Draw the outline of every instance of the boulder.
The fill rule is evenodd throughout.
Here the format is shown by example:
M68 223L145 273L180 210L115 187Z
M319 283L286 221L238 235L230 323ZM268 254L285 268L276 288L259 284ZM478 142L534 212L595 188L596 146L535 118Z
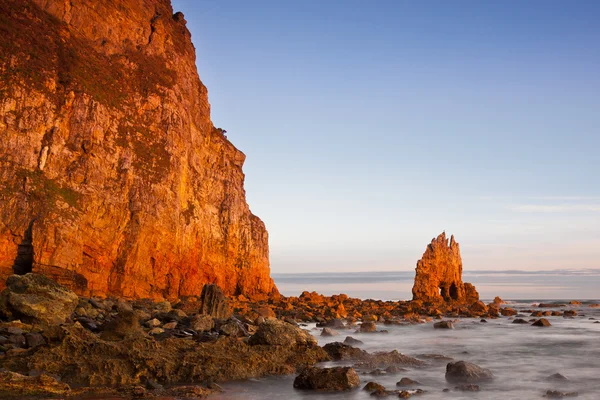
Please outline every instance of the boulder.
M360 385L360 380L356 371L350 367L337 367L329 368L307 367L295 379L293 384L294 388L301 389L327 391L342 391L354 389Z
M54 325L62 323L73 313L79 302L79 298L75 293L44 276L39 274L28 273L24 275L11 275L6 282L6 288L0 295L0 316L10 319L20 319L26 322L47 325Z
M256 333L250 337L248 344L253 345L292 346L312 346L317 344L317 341L310 333L288 323L278 320L268 320L260 325Z
M335 361L346 360L356 360L365 358L369 354L363 350L354 347L338 342L333 342L325 345L323 348L331 358L331 359Z
M493 379L494 377L491 371L469 362L461 361L451 362L447 364L445 377L447 381L459 383L474 383Z
M376 326L375 322L362 322L360 326L359 331L361 333L369 333L376 332Z
M356 339L350 336L347 336L344 341L343 343L350 346L356 346L364 344L365 343L360 340Z
M202 314L198 314L192 317L189 324L190 328L198 332L204 332L209 331L213 329L215 325L213 318L209 315Z
M219 287L213 284L207 284L203 287L200 299L202 304L201 313L212 316L214 318L222 320L228 319L232 314L227 299Z
M378 383L374 382L368 382L363 388L363 390L370 392L385 391L385 387L382 385Z
M339 332L331 328L323 328L322 333L321 331L321 336L331 337L334 336L338 336L339 334Z
M533 323L532 326L543 327L547 327L551 326L551 324L548 320L544 318L540 318Z
M452 322L450 321L441 321L433 324L434 329L454 329L454 326Z
M419 385L420 383L407 377L403 377L400 381L395 384L398 386L408 386Z

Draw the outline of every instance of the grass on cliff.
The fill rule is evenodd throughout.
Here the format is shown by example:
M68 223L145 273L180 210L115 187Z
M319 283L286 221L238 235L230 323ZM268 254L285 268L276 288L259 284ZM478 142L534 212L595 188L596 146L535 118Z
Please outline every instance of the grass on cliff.
M0 52L3 56L0 62L0 92L4 94L10 91L10 85L21 80L28 86L49 94L47 81L54 80L59 84L56 97L58 102L62 100L60 96L72 90L88 94L95 100L110 107L117 108L121 106L135 93L145 96L154 93L160 93L162 88L169 88L174 85L176 77L175 71L169 69L164 58L145 54L141 51L133 48L121 55L109 56L97 50L98 45L93 44L70 33L67 25L42 10L30 1L24 0L5 0L0 3Z

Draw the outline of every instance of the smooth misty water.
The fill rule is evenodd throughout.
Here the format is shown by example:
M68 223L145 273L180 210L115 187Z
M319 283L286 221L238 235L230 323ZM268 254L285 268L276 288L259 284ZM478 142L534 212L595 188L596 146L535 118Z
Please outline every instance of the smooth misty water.
M369 352L397 350L401 353L417 357L422 354L440 354L454 359L473 362L492 371L496 377L492 382L480 384L481 391L473 393L453 391L447 393L441 392L445 388L453 389L455 385L447 383L444 378L446 361L430 361L425 367L413 368L396 375L386 376L360 375L362 388L368 381L375 381L390 389L396 389L396 382L405 376L420 382L418 386L428 392L422 396L415 397L429 400L446 399L540 399L546 390L577 391L581 400L596 400L600 398L600 324L589 318L600 320L600 309L583 306L568 306L580 314L571 320L561 317L547 317L553 326L544 328L512 323L509 318L490 319L487 324L475 319L462 319L455 324L456 330L435 330L431 323L402 326L381 325L378 329L388 329L389 334L357 334L352 331L341 331L339 337L325 338L318 336L321 330L311 325L307 327L319 340L320 345L335 341L343 341L347 334L365 342L361 347ZM284 376L223 384L225 392L214 398L221 400L254 399L324 399L328 400L347 399L370 399L369 394L359 389L355 391L331 394L300 391L293 388L294 376ZM570 379L566 382L549 382L545 378L558 372ZM515 309L531 309L532 302L528 301L512 304Z

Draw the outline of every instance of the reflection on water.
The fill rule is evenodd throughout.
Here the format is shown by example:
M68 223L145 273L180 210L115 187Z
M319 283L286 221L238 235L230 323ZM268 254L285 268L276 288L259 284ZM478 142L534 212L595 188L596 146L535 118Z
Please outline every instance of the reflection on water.
M591 318L600 319L600 310L582 306L572 308L578 310L579 315L572 320L561 317L548 317L553 326L542 328L512 323L508 318L502 318L482 323L477 319L462 319L455 324L456 330L434 330L431 323L416 325L379 327L390 330L388 334L357 334L352 331L342 331L339 337L319 337L320 330L311 326L321 345L333 341L342 341L348 334L366 343L361 347L368 351L389 351L395 349L405 354L416 356L426 353L442 354L457 360L466 360L492 370L496 377L492 382L480 384L482 392L468 393L453 391L447 393L441 392L445 388L453 389L455 385L446 382L444 376L447 361L429 361L426 367L412 368L400 374L391 376L377 376L361 375L361 387L369 381L375 381L390 389L396 389L396 382L405 376L420 382L419 387L429 392L421 398L434 400L441 399L539 399L548 390L577 391L581 400L596 400L600 398L600 381L597 376L600 369L600 324ZM220 400L259 399L325 399L329 400L346 399L370 399L369 395L361 390L335 394L313 393L293 389L293 376L288 376L225 384L226 393L215 397ZM565 382L552 382L545 378L555 373L561 373L570 379ZM531 302L513 304L516 309L530 308Z
M600 281L600 270L589 269L585 270L525 271L464 271L463 280L474 284L479 292L483 299L492 299L496 296L513 299L592 299L598 296L597 286ZM412 297L411 291L414 278L414 271L376 271L372 272L314 273L298 274L272 274L276 284L282 294L289 296L297 296L305 290L317 292L328 295L343 293L363 299L372 298L384 300L406 300Z

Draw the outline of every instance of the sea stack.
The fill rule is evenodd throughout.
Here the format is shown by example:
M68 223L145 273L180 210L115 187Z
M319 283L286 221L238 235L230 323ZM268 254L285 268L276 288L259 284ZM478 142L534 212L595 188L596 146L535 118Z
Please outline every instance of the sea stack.
M422 257L417 263L415 280L412 291L414 300L436 303L442 302L460 304L471 304L479 300L479 295L472 284L462 282L462 262L459 245L455 240L453 234L449 241L444 231L428 245Z
M205 283L216 283L226 295L264 296L277 293L269 271L268 233L263 222L250 212L245 196L243 166L245 157L211 121L207 90L198 77L195 51L183 14L174 13L169 0L54 1L42 0L7 0L0 2L0 15L5 16L0 46L0 220L0 289L9 275L37 271L82 295L161 299L200 294Z

